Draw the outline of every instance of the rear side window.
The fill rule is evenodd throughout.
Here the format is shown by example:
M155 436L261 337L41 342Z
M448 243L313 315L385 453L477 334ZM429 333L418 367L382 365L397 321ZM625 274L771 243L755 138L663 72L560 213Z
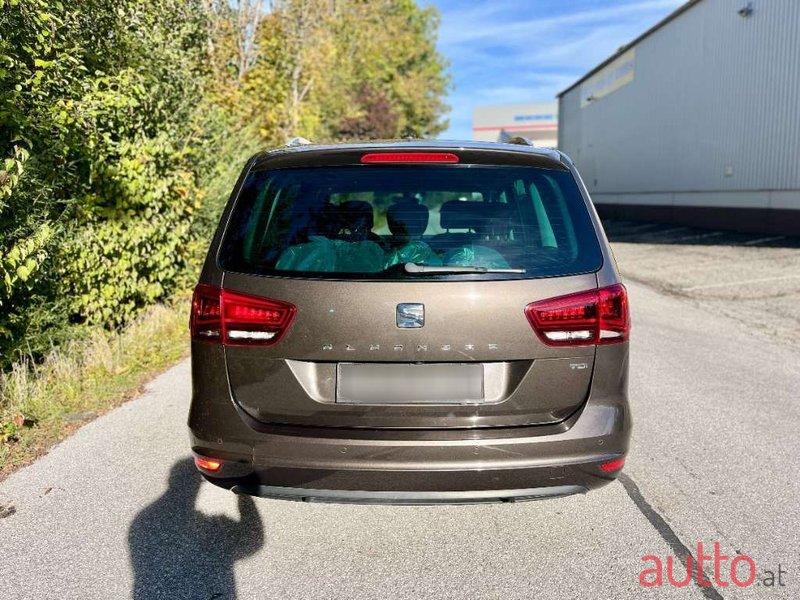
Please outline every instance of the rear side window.
M218 256L223 269L259 275L393 280L453 278L538 278L593 272L601 267L602 257L596 235L576 182L569 172L539 168L473 165L423 166L365 166L287 169L250 172L239 195ZM444 269L409 272L408 263L425 267L475 267L487 270L483 273L451 274Z

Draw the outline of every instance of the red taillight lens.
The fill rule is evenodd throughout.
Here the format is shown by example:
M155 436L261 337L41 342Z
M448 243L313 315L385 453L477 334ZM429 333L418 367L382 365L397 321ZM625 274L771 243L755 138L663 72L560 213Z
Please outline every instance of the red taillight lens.
M631 325L627 291L623 284L618 284L599 289L599 344L608 344L622 342L629 338Z
M361 158L361 163L369 164L370 163L451 163L449 164L459 163L459 157L453 153L439 152L383 152L364 154Z
M200 284L195 287L192 303L190 322L191 335L193 339L203 341L220 341L222 336L221 323L220 292L218 287Z
M625 463L625 457L621 457L601 464L600 469L604 472L611 472L616 471L622 469Z
M242 345L273 345L281 339L291 325L296 312L296 307L288 303L239 293L223 289L221 295L223 340L225 344Z
M607 287L544 300L529 304L524 311L533 329L544 343L551 346L566 346L619 343L628 339L630 330L630 317L626 289L621 283Z
M202 470L210 472L214 472L219 471L222 466L222 461L198 455L194 455L194 460L196 467Z
M192 306L191 323L192 339L199 341L221 342L225 345L250 345L267 346L276 344L288 330L297 311L294 305L285 302L263 298L203 284L199 284L195 290Z

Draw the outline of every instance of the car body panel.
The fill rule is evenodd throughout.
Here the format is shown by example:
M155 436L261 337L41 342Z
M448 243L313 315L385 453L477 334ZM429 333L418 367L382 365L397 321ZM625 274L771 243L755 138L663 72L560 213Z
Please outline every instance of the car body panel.
M297 319L281 343L271 347L227 347L224 352L233 398L255 418L267 422L342 427L474 427L519 425L559 421L575 410L587 398L595 346L562 348L545 346L533 332L522 309L531 301L595 287L595 275L535 280L472 282L342 282L256 277L238 274L225 274L225 289L246 289L249 293L296 303ZM504 383L494 382L504 388L501 396L482 405L394 406L342 406L331 396L314 399L306 389L335 388L336 362L421 362L511 364ZM425 304L425 327L401 330L395 323L397 305L408 300ZM320 364L304 382L284 359ZM487 305L492 305L491 313L483 314ZM469 321L470 327L459 327Z

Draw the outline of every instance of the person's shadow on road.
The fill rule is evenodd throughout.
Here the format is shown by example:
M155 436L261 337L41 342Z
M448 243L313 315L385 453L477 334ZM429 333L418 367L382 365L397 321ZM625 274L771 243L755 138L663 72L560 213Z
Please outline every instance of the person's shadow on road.
M233 566L236 561L254 554L262 547L264 540L262 522L251 496L237 495L239 520L225 516L207 516L195 510L194 505L201 483L201 477L194 467L191 457L177 462L171 469L168 489L161 497L138 513L130 527L128 535L129 550L134 574L133 598L137 600L160 598L188 598L205 600L235 598L236 594Z

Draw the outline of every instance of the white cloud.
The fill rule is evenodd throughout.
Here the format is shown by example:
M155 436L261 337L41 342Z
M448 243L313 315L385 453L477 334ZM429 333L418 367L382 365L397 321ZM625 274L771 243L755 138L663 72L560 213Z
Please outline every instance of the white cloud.
M629 19L639 20L643 16L678 7L684 0L649 0L624 4L622 3L599 9L593 9L547 17L535 17L520 19L515 16L519 8L519 2L501 0L494 1L489 5L471 9L448 12L440 30L440 44L444 47L487 41L497 41L507 44L529 43L536 36L554 36L564 32L565 28L593 26Z
M581 75L633 39L681 4L684 0L643 0L611 3L606 7L568 11L576 4L558 1L521 4L519 0L498 0L465 7L462 0L443 11L438 47L451 61L455 87L448 100L451 107L450 128L444 136L463 138L471 136L471 114L473 106L482 104L549 101Z

